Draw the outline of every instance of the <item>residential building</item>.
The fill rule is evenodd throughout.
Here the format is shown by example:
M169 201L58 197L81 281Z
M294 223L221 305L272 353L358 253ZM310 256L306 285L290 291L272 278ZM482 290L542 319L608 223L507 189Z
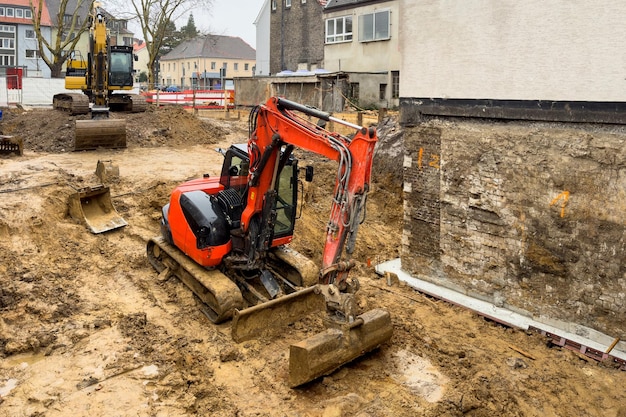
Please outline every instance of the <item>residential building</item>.
M400 0L330 0L324 9L324 70L349 74L349 86L346 96L356 107L397 107L399 103L399 90L401 59L399 33L400 21Z
M265 0L254 23L256 27L256 65L255 76L270 76L270 28L270 0Z
M256 54L254 49L239 37L212 35L204 35L184 42L180 44L167 54L160 58L160 83L164 86L176 85L181 88L200 88L205 89L222 87L223 80L226 86L231 85L233 78L238 77L244 78L254 76L254 71Z
M274 75L282 71L295 71L299 70L308 71L320 68L324 57L324 25L322 13L326 1L314 0L270 0L270 73ZM259 39L256 47L260 46Z
M140 73L144 71L147 75L149 71L148 64L149 60L149 56L148 51L146 47L146 43L142 40L135 39L133 46L133 50L138 60L134 63L135 75L135 80L137 81Z
M79 53L78 58L87 59L88 45L88 31L82 34L78 33L82 25L88 18L91 5L89 2L83 2L79 5L77 0L67 0L63 16L61 21L58 20L61 6L61 0L45 0L49 10L55 11L50 16L52 25L51 32L51 39L56 39L58 32L61 31L61 39L65 40L68 37L74 40L78 35L80 38L74 49ZM69 31L68 27L71 25L71 21L74 14L77 14L77 18L74 31L70 33L64 33Z
M17 68L21 68L22 76L31 76L50 77L50 70L40 57L37 38L32 21L32 13L29 0L0 0L0 75L10 74ZM50 40L51 28L51 21L47 6L44 1L42 10L41 29L41 34L45 39Z

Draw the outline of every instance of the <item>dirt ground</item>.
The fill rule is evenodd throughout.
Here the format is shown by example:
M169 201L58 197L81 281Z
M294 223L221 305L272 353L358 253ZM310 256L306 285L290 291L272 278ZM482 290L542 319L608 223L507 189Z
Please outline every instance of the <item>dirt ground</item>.
M247 120L233 121L201 120L177 108L151 109L144 114L112 116L127 119L128 149L72 153L73 117L51 110L5 110L1 127L4 134L22 136L26 147L24 157L0 157L0 416L324 416L595 416L626 417L626 372L549 344L543 337L499 325L460 308L424 296L404 286L387 286L367 264L399 257L402 218L402 192L397 153L391 161L378 155L366 222L361 227L355 256L358 266L354 274L362 283L358 306L365 311L380 306L390 311L395 332L389 343L329 375L295 390L287 386L288 346L318 330L306 320L287 327L281 337L235 344L230 337L229 323L215 326L200 312L191 293L175 278L160 283L145 254L146 240L159 234L160 211L174 186L187 179L220 172L221 157L213 148L247 140ZM120 169L120 179L110 184L113 203L129 226L96 236L68 215L67 200L74 188L99 184L94 172L98 160L110 160ZM319 262L335 167L334 162L300 153L304 162L316 165L316 178L308 195L292 247Z

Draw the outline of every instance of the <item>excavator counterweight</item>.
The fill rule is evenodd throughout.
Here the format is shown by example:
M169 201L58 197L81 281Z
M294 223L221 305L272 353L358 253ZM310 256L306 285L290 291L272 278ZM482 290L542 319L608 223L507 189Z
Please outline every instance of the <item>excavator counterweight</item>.
M175 275L192 290L201 302L201 308L214 324L232 318L232 338L238 342L273 335L285 326L312 314L320 315L328 330L290 346L289 385L295 387L327 374L388 341L392 334L391 318L387 310L377 309L358 314L354 294L359 288L358 281L347 275L356 262L349 258L354 249L358 227L364 220L374 149L377 139L375 130L349 124L357 132L350 138L328 131L300 115L346 124L324 112L280 98L274 97L251 111L248 144L233 145L223 153L224 160L220 176L207 176L189 181L176 187L162 210L161 237L150 239L147 248L148 258L163 280ZM298 216L299 166L292 152L296 148L316 153L337 161L338 166L321 265L317 265L309 259L289 248ZM312 179L313 167L306 167L307 181Z

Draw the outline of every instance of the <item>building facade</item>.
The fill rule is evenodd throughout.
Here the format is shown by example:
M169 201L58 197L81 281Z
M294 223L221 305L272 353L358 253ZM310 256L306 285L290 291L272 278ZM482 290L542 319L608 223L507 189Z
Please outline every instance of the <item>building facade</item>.
M626 208L626 52L621 42L625 35L626 4L620 1L595 2L503 2L496 0L467 0L462 2L401 0L399 20L401 61L400 120L404 127L404 225L401 256L402 268L413 275L523 314L543 324L581 336L602 332L608 342L626 339L626 224L623 219ZM614 348L626 353L626 345L622 342Z
M182 43L160 59L160 82L162 86L176 86L181 89L194 88L209 89L213 88L218 89L232 84L233 78L250 77L254 76L256 54L254 49L239 37L211 35L197 37Z
M304 70L309 71L321 68L324 57L324 32L322 11L326 2L315 0L270 0L270 71L271 75L284 71L291 71Z
M365 108L395 107L399 106L399 91L401 59L399 33L400 5L398 0L330 0L324 10L324 68L332 72L344 72L349 74L350 86L346 96L355 106Z
M32 21L32 13L29 0L1 0L0 5L0 75L14 74L18 68L23 76L50 77L50 70L41 58L36 35ZM51 30L51 20L45 1L42 10L41 34L45 39L50 40Z

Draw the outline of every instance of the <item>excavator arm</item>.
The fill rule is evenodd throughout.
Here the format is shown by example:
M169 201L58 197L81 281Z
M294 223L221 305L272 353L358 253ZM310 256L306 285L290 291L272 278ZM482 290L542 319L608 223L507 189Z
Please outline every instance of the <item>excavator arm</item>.
M242 228L246 231L254 218L264 213L264 208L269 206L274 195L275 184L278 173L294 147L315 153L337 161L338 167L329 219L327 226L325 243L320 274L320 284L333 284L344 292L349 286L347 279L348 272L354 265L353 260L342 260L344 249L349 256L354 250L358 228L364 219L365 207L370 180L374 150L377 140L375 129L360 127L332 117L327 113L281 98L273 97L265 104L256 108L256 127L248 142L250 161L248 203L242 217ZM348 125L357 129L356 134L351 138L329 131L299 116L295 111L327 122L331 121ZM263 216L264 230L273 231L271 216ZM271 246L271 242L266 242L265 247Z

